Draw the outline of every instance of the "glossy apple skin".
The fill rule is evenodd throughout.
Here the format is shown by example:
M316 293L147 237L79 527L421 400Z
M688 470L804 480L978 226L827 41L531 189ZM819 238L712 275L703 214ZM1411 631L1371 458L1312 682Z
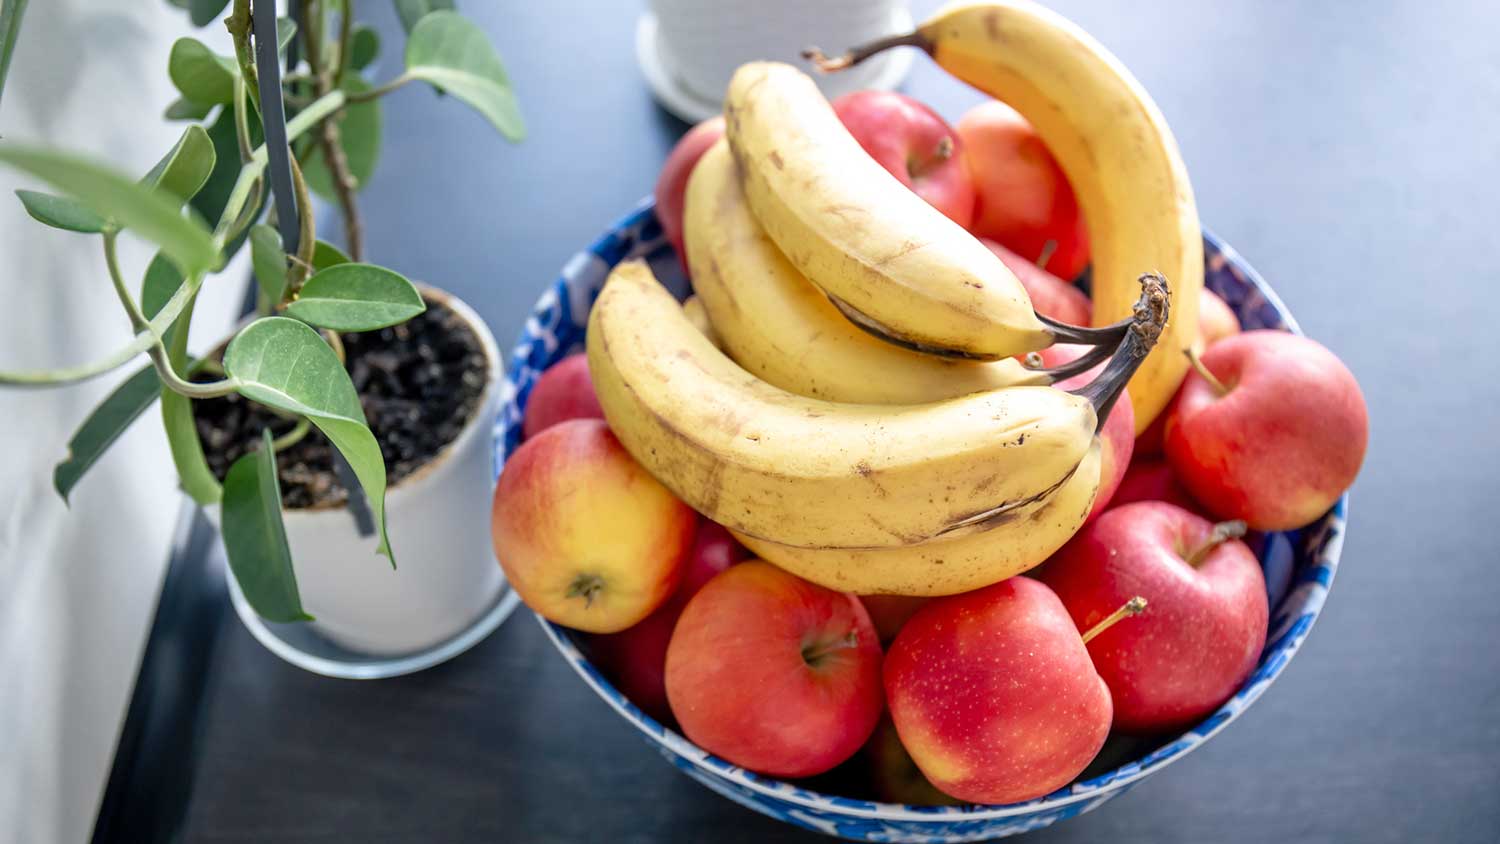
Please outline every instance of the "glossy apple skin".
M1098 433L1102 445L1101 452L1100 483L1091 509L1085 523L1094 519L1109 506L1130 464L1135 446L1134 427L1134 414L1127 388L1123 390ZM1085 345L1058 344L1039 351L1044 367L1056 367L1076 359L1091 349ZM1091 370L1060 382L1054 386L1066 390L1077 389L1087 384L1103 370L1105 364L1101 363Z
M509 582L528 606L553 622L582 631L600 633L618 632L640 621L661 605L678 585L698 516L651 476L624 449L603 420L577 419L556 424L521 445L507 461L496 486L492 507L492 537L495 553ZM568 593L581 578L594 578L601 586L590 600Z
M1068 612L1050 589L1035 579L1018 576L979 590L934 600L916 613L900 631L885 660L884 677L890 712L902 743L925 776L940 790L968 803L1009 803L1037 798L1071 782L1098 753L1108 733L1112 710L1109 693L1096 671Z
M571 419L603 419L604 415L593 387L586 356L581 353L565 357L544 371L532 388L523 417L523 437L529 439L552 425Z
M1169 464L1165 460L1159 458L1139 458L1132 461L1114 494L1109 507L1113 508L1140 501L1160 501L1170 503L1195 513L1200 511L1201 507L1178 481Z
M753 771L776 777L804 777L827 771L855 754L870 736L882 711L881 652L874 628L858 598L807 582L758 559L732 566L712 579L688 602L677 623L666 657L666 688L671 709L688 738L706 750ZM810 661L803 653L823 649L824 655Z
M1223 339L1203 352L1202 362L1230 391L1221 398L1204 378L1190 370L1169 414L1164 431L1165 453L1182 485L1215 517L1242 520L1255 530L1290 530L1308 524L1327 511L1355 479L1363 460L1368 438L1368 416L1364 399L1355 377L1336 356L1315 341L1285 332L1258 329Z
M1073 284L1054 275L997 242L987 238L980 238L982 242L1014 273L1025 289L1036 312L1068 324L1089 326L1092 313L1092 302L1085 293Z
M1180 730L1203 719L1230 698L1254 669L1265 642L1268 620L1267 590L1258 560L1244 543L1234 539L1220 544L1194 568L1182 556L1205 541L1214 525L1198 515L1166 502L1145 501L1114 508L1085 528L1051 558L1036 575L1055 590L1081 632L1087 630L1138 594L1147 600L1145 611L1100 633L1086 646L1113 697L1115 729L1135 734Z
M682 136L669 154L658 177L654 192L656 216L683 267L687 270L683 236L686 187L693 169L704 153L724 135L725 128L723 116L715 116L696 125Z
M882 645L887 645L894 640L900 629L913 614L930 600L928 597L893 595L863 595L859 597L866 609L875 627Z
M905 185L959 225L968 228L974 218L975 190L958 135L942 118L924 104L897 92L864 90L845 94L831 102L836 114L866 152Z
M665 690L665 665L667 649L678 618L690 598L715 575L732 565L752 556L720 525L700 516L691 549L687 556L680 583L669 599L642 621L618 633L593 636L589 639L590 658L605 670L620 691L638 707L660 722L671 723L671 714Z
M1035 263L1049 239L1058 245L1045 268L1064 280L1073 281L1090 261L1086 228L1075 197L1065 175L1031 125L1010 107L997 101L987 101L966 112L955 127L964 144L967 162L973 177L977 196L974 220L970 228L975 235L995 240Z
M924 806L959 805L960 801L940 791L927 780L905 749L893 724L888 716L881 719L865 748L864 757L868 767L872 789L879 800L891 803Z
M1204 288L1200 292L1199 302L1198 331L1205 347L1227 337L1241 333L1241 327L1235 314L1226 302L1211 290Z

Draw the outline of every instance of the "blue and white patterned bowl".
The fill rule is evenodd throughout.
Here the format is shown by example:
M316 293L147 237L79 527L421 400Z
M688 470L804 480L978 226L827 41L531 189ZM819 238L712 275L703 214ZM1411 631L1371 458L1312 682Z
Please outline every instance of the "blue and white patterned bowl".
M797 826L848 839L887 842L953 842L981 840L1033 830L1094 809L1199 746L1230 723L1260 697L1297 652L1321 610L1336 570L1345 534L1347 495L1324 518L1302 530L1266 536L1261 556L1273 608L1268 639L1257 668L1237 694L1216 712L1182 735L1149 748L1143 756L1029 802L1000 806L928 807L880 803L831 795L756 774L716 757L646 715L616 690L579 650L570 631L537 617L556 647L590 687L649 740L677 768L714 791L749 808ZM610 269L624 258L645 257L666 285L685 297L688 285L647 200L564 266L560 277L539 299L512 354L495 437L495 470L520 442L523 407L541 371L583 345L588 312ZM1294 320L1269 286L1231 247L1205 232L1206 284L1232 307L1245 328L1278 328L1301 333Z

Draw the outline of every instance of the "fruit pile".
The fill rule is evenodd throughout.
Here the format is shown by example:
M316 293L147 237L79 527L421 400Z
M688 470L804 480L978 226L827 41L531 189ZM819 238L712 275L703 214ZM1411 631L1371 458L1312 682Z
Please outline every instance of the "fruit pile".
M1076 779L1114 733L1156 735L1194 724L1231 697L1254 667L1267 637L1268 587L1250 543L1318 519L1354 480L1366 449L1367 413L1354 376L1323 346L1284 332L1241 330L1228 306L1202 287L1202 238L1185 170L1160 112L1118 62L1073 25L1029 3L960 5L909 35L818 63L833 71L895 44L921 46L954 75L996 97L950 126L927 107L897 93L859 92L829 104L806 75L786 64L748 63L733 76L723 117L693 128L670 155L657 187L657 215L691 277L694 295L680 304L639 260L617 265L590 313L586 354L566 358L537 380L525 410L525 441L506 462L494 496L494 550L515 590L539 615L582 632L591 657L635 704L709 751L756 772L793 779L821 774L845 763L868 771L878 798L906 803L1006 803L1039 797ZM1088 266L1092 297L1073 281Z

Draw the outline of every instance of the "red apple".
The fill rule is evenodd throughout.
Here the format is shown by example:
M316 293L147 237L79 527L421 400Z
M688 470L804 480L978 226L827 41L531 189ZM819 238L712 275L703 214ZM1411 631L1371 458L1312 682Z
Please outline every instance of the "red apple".
M1110 698L1066 609L1049 588L1037 581L1020 575L976 591L933 600L906 622L885 660L884 679L891 715L902 743L924 775L940 790L966 802L1009 803L1040 797L1071 782L1098 753L1108 733L1112 711Z
M1092 521L1108 507L1130 464L1135 443L1134 430L1134 413L1127 388L1122 390L1103 426L1098 432L1102 447L1101 454L1100 483L1091 509L1086 521ZM1088 346L1059 344L1039 351L1044 367L1057 367L1074 360L1091 350ZM1072 390L1086 385L1103 370L1105 362L1088 371L1055 384L1059 389Z
M1362 463L1368 439L1368 415L1362 393L1353 375L1336 356L1315 341L1285 332L1258 330L1232 336L1209 347L1200 362L1217 384L1197 372L1189 373L1172 407L1165 429L1165 452L1177 476L1192 495L1217 517L1243 520L1258 530L1286 530L1306 525L1328 510L1355 478Z
M1134 456L1139 457L1162 457L1164 448L1163 437L1166 420L1168 413L1164 411L1156 416L1147 428L1137 436L1134 448Z
M895 728L889 717L882 717L866 746L864 755L868 764L873 790L878 799L885 802L923 806L957 805L961 802L940 791L924 776L902 744Z
M1235 314L1226 302L1211 290L1204 288L1199 297L1198 332L1206 347L1224 338L1241 332L1241 327Z
M862 595L860 599L868 613L876 630L882 645L887 645L893 640L907 620L930 599L925 597L896 595Z
M1139 501L1164 501L1195 512L1199 506L1177 480L1169 464L1159 458L1145 458L1133 460L1116 490L1110 504L1111 508Z
M686 186L693 169L702 155L726 132L723 116L715 116L696 125L683 135L670 152L659 175L654 192L656 206L655 213L664 233L673 247L683 267L687 270L683 236L683 228Z
M527 401L523 419L523 437L529 439L552 425L571 419L603 419L604 415L594 390L588 367L587 356L579 352L564 358L545 370L534 385Z
M496 487L492 511L492 536L495 554L511 585L528 606L553 622L584 631L600 633L617 632L639 622L662 604L677 586L692 541L697 515L643 469L624 449L603 420L577 419L554 425L526 442L507 460Z
M678 618L690 598L715 575L751 555L722 526L700 517L692 547L687 556L681 580L676 590L664 604L640 622L621 632L590 637L590 657L605 670L620 691L643 711L660 721L667 722L671 717L665 689L665 664L667 649Z
M1074 537L1037 574L1054 589L1080 630L1092 627L1136 594L1146 599L1145 612L1133 623L1115 625L1089 642L1088 651L1113 696L1115 728L1127 732L1158 732L1181 729L1204 718L1234 694L1255 666L1265 642L1268 620L1267 594L1260 565L1247 546L1199 516L1166 502L1138 502L1110 510Z
M961 226L968 228L973 218L975 202L974 185L963 156L962 142L953 129L929 107L907 96L895 92L864 90L845 94L832 101L833 108L847 129L870 155L905 185Z
M795 778L825 772L855 754L870 736L882 710L880 675L881 652L873 625L857 598L806 582L763 561L752 560L730 567L712 579L686 604L666 652L666 687L671 709L689 740L735 764L771 776Z
M1065 280L1073 281L1090 261L1087 232L1073 192L1063 172L1031 125L1010 107L997 101L988 101L968 111L955 127L964 144L967 162L974 179L977 196L974 221L970 228L975 235L996 240L1032 262L1038 261L1050 240L1056 248L1044 268Z
M1069 324L1089 326L1092 313L1092 302L1085 293L1071 283L1059 278L993 240L981 237L981 242L991 249L1016 276L1030 297L1033 309L1038 313Z

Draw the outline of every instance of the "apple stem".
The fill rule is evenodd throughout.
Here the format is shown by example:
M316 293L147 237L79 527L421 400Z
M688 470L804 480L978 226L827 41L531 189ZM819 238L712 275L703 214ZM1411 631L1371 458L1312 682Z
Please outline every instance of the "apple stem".
M802 57L813 63L816 69L823 73L832 73L844 70L888 49L900 46L914 46L931 53L931 44L919 30L880 39L850 49L842 56L829 59L820 48L813 46L802 50Z
M803 660L810 665L815 665L824 658L838 651L855 647L859 644L857 631L851 630L848 634L832 641L812 644L804 647L802 653Z
M951 158L953 154L954 148L953 142L951 136L944 135L938 142L935 152L935 156L938 161L945 161Z
M1082 642L1086 644L1124 618L1141 613L1147 606L1146 598L1136 595L1115 611L1082 634Z
M1247 523L1241 520L1232 520L1218 523L1214 525L1208 537L1199 545L1188 553L1185 557L1186 562L1191 566L1195 567L1202 563L1216 547L1229 540L1243 537L1247 530Z
M586 608L591 607L596 594L604 589L604 581L600 576L592 574L580 574L570 584L566 593L566 597L570 598L583 597Z
M1221 397L1226 395L1231 391L1206 367L1195 348L1190 347L1184 350L1184 354L1188 357L1191 365L1200 377L1207 381L1216 394Z
M1040 253L1035 263L1038 268L1044 270L1057 250L1058 244L1055 239L1048 239L1044 244Z

